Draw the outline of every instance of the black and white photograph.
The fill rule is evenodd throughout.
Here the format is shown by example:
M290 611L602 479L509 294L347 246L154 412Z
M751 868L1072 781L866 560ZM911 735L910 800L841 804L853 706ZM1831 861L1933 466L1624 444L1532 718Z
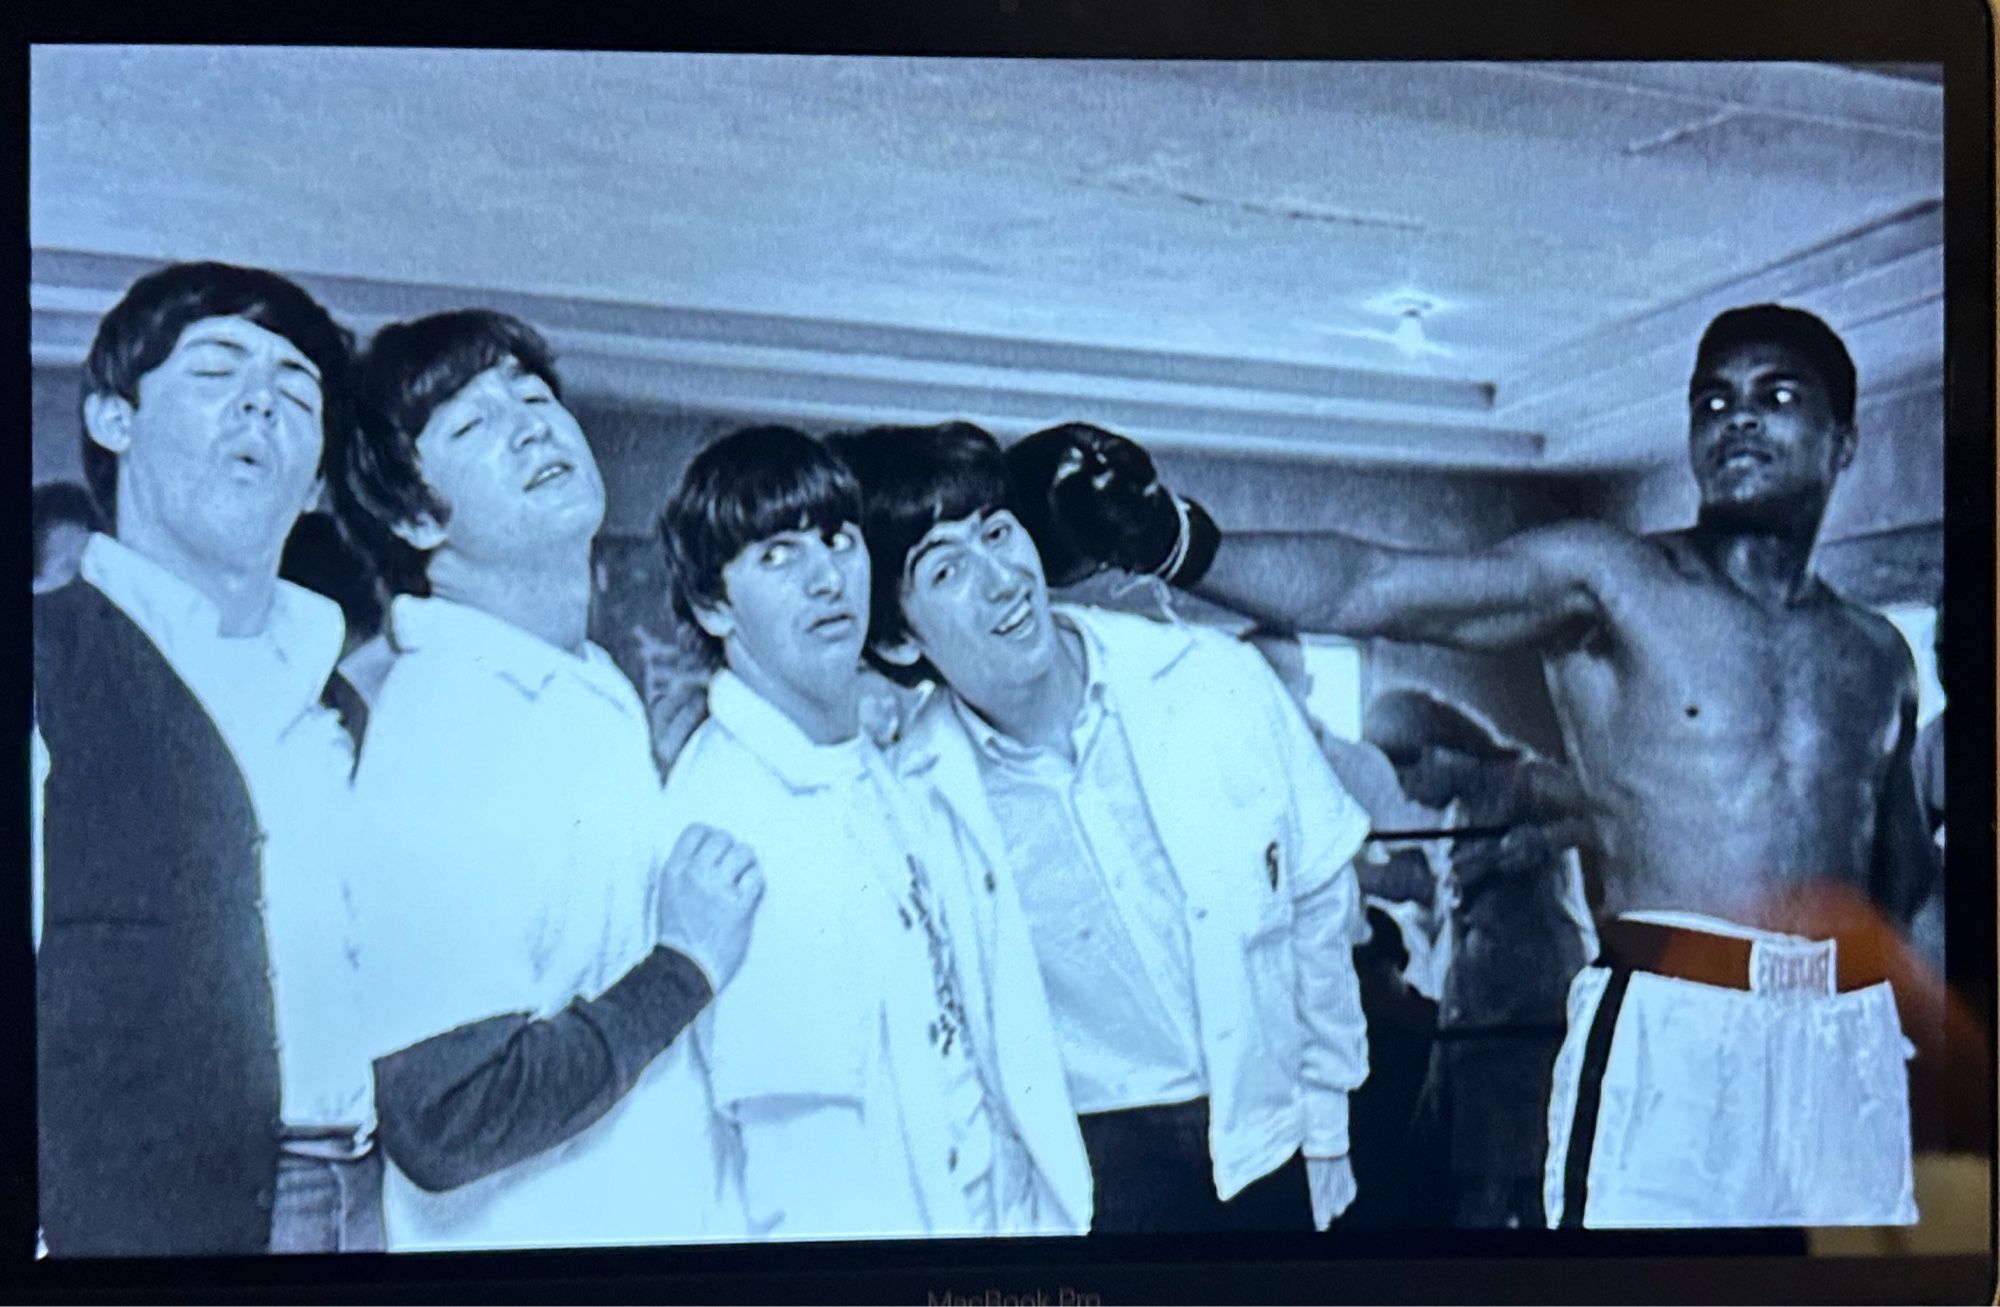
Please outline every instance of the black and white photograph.
M1231 61L246 46L39 45L27 57L34 566L31 811L38 1258L162 1257L1142 1235L1915 1226L1928 1159L1945 1151L1945 116L1941 70L1919 64Z

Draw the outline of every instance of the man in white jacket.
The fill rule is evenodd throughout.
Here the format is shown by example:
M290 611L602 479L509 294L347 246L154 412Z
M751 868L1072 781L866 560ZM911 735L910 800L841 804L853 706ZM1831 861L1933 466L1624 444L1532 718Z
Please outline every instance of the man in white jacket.
M393 656L375 695L353 793L352 853L359 967L374 1064L378 1133L390 1163L383 1199L389 1251L635 1244L741 1238L743 1213L720 1161L688 1024L724 988L742 959L762 882L749 852L716 830L694 829L665 809L638 692L587 633L591 543L604 515L604 485L585 435L564 402L549 346L527 323L492 311L460 310L382 327L360 367L358 434L339 482L341 511L395 590L386 633Z
M1354 1197L1347 1136L1347 1097L1367 1075L1364 1029L1351 953L1361 922L1352 862L1368 820L1327 769L1298 710L1256 652L1225 636L1093 609L1051 606L1039 554L1011 510L1007 468L997 442L977 426L956 422L933 428L884 428L830 439L863 487L863 526L877 579L869 642L884 666L942 682L898 747L902 771L943 795L1026 912L1096 1185L1095 1231L1325 1228Z
M727 825L750 841L768 887L741 971L695 1028L754 1235L795 1238L1081 1233L1090 1221L1090 1177L1023 921L923 786L905 786L863 726L862 649L869 617L870 567L859 529L859 490L839 460L803 432L771 426L743 428L709 445L692 462L660 522L679 614L705 633L722 665L708 691L708 717L674 763L667 784L672 808Z

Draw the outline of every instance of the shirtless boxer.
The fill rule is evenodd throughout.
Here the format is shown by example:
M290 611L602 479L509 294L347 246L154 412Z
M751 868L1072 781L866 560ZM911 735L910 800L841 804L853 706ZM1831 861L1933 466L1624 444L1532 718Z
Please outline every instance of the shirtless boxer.
M1904 927L1938 878L1910 775L1916 704L1913 659L1889 622L1833 594L1808 565L1834 482L1856 450L1854 365L1837 335L1810 313L1764 304L1721 314L1702 337L1689 387L1689 458L1702 498L1694 526L1643 537L1604 523L1571 522L1525 532L1484 550L1449 555L1393 549L1339 534L1220 533L1198 506L1159 487L1143 449L1092 427L1055 428L1017 446L1016 474L1047 495L1055 550L1164 577L1250 613L1319 630L1488 650L1529 647L1539 652L1570 760L1600 812L1597 841L1604 854L1604 966L1586 968L1573 987L1551 1110L1546 1204L1551 1224L1685 1226L1912 1222L1907 1056L1882 950L1852 946L1873 917Z

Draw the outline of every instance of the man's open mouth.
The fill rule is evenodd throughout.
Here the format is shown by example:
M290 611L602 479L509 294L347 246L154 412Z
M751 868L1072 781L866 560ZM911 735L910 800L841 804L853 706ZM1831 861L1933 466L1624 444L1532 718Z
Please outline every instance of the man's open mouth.
M1033 616L1033 606L1029 599L1023 598L1019 603L1005 613L1000 621L991 628L994 633L1004 637L1014 634L1026 626Z
M826 614L812 622L809 628L814 633L825 635L833 635L842 634L851 629L855 619L852 613L845 611Z
M532 491L547 485L574 471L574 465L564 460L557 460L541 467L525 484L524 489Z
M1713 458L1714 465L1719 469L1726 469L1766 465L1774 461L1774 455L1763 446L1741 442L1731 442L1719 447Z
M231 469L239 472L266 471L271 465L267 452L260 447L253 444L247 444L227 451L226 462Z

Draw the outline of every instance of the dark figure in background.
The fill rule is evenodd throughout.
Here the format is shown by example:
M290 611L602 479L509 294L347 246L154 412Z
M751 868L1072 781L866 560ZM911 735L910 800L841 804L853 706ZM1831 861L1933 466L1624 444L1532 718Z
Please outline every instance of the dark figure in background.
M1143 449L1108 432L1071 427L1046 433L1030 464L1070 554L1160 576L1252 615L1325 631L1539 655L1569 757L1600 812L1607 967L1589 969L1570 996L1570 1035L1558 1064L1547 1189L1552 1220L1591 1226L1906 1223L1915 1219L1904 1029L1924 1037L1897 1009L1936 1008L1944 996L1905 944L1910 921L1939 878L1910 775L1916 704L1914 662L1893 625L1833 592L1810 568L1814 543L1836 483L1857 449L1855 364L1824 321L1796 308L1764 304L1719 315L1700 340L1687 392L1689 465L1701 497L1695 524L1650 536L1586 520L1526 531L1484 550L1426 554L1331 532L1222 533L1200 507L1160 486Z
M90 534L100 529L100 517L88 493L82 486L68 482L47 482L34 485L31 500L34 552L34 593L41 594L57 589L75 577L81 553Z
M337 712L357 740L364 734L369 702L392 653L381 633L386 608L383 592L372 566L332 514L313 510L301 516L285 546L279 564L279 577L325 596L339 605L347 627L338 671L328 682L321 701ZM356 669L364 667L378 673L373 675Z
M1478 1228L1539 1226L1543 1221L1542 1185L1551 1074L1563 1036L1567 989L1594 945L1580 883L1565 849L1589 837L1582 795L1565 770L1499 743L1467 714L1418 691L1394 691L1376 699L1368 711L1367 736L1388 756L1413 801L1450 812L1452 827L1507 828L1504 834L1458 838L1450 844L1449 904L1452 948L1429 1066L1415 1124L1416 1155L1443 1158L1447 1197L1425 1214L1434 1223Z
M287 541L279 563L280 577L324 595L339 604L346 622L345 654L380 632L385 609L383 594L370 563L331 514L315 510L302 515Z

